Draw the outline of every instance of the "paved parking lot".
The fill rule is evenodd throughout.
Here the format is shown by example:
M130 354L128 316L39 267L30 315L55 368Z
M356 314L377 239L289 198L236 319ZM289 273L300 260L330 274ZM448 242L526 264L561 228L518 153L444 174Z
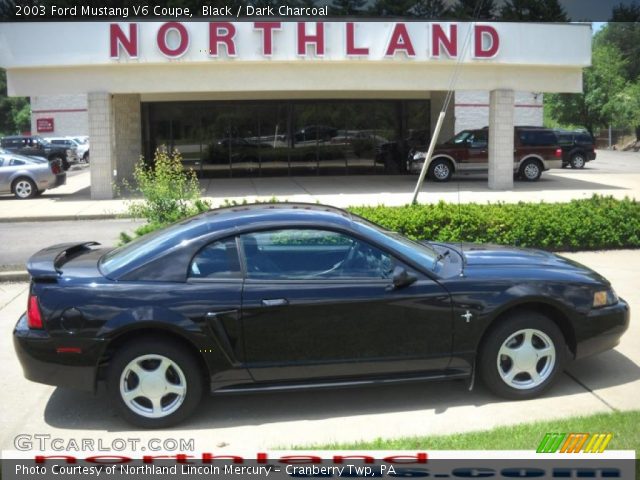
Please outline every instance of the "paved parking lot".
M566 255L597 270L611 280L618 293L630 303L632 311L631 327L616 350L572 364L554 388L542 398L523 402L502 401L490 395L481 387L468 393L466 383L461 381L323 391L219 397L206 398L198 414L182 425L167 431L136 431L117 417L104 397L31 383L24 379L12 347L11 331L16 320L26 308L27 284L0 284L0 364L4 367L0 382L2 405L0 416L0 449L13 449L15 436L21 434L45 434L64 439L99 438L108 444L115 438L194 438L196 451L216 451L282 447L323 442L396 437L408 435L439 434L485 429L501 425L611 411L637 409L640 392L640 323L637 316L640 311L640 257L636 251L610 251L606 252L576 253Z
M443 184L426 181L419 197L420 203L455 202L470 202L567 201L577 198L588 198L594 194L611 195L617 198L630 197L640 199L640 152L598 151L598 159L588 163L584 170L560 169L544 173L540 181L532 183L516 181L512 191L493 191L488 188L486 175L470 175L454 177L453 181ZM281 200L324 203L340 207L359 205L401 205L410 203L417 176L401 175L317 176L313 175L301 177L204 179L200 181L203 196L215 206L223 204L225 200L247 201L266 200L275 197ZM127 200L122 199L94 201L90 198L90 172L85 167L79 175L74 172L68 177L67 185L44 193L41 197L25 201L18 201L9 196L0 196L0 221L17 221L57 217L58 219L91 218L121 214L126 211Z

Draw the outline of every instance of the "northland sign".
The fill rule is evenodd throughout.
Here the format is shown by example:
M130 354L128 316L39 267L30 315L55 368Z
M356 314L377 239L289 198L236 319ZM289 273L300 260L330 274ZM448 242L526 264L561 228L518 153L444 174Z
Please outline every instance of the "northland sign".
M291 23L273 22L236 23L228 22L212 22L207 25L207 43L198 47L191 46L191 36L188 25L178 22L167 22L158 26L154 44L159 52L167 58L179 58L186 54L190 48L195 48L211 57L242 57L257 48L263 57L272 57L276 48L285 54L293 52L299 57L324 57L328 49L326 40L328 35L340 37L337 54L350 57L378 58L382 56L390 58L400 54L408 58L417 58L417 50L426 51L430 58L443 58L456 59L461 52L460 45L472 39L471 57L475 59L488 59L497 56L500 46L500 36L495 27L483 24L468 26L464 30L465 37L461 42L459 25L455 23L442 24L438 23L420 24L422 35L417 34L415 25L400 22L391 24L383 23L357 24L353 22L327 24L325 29L325 22L299 22ZM110 55L111 59L120 59L122 55L137 59L141 50L139 30L147 24L131 23L127 25L109 24ZM291 36L282 35L283 28L293 31Z

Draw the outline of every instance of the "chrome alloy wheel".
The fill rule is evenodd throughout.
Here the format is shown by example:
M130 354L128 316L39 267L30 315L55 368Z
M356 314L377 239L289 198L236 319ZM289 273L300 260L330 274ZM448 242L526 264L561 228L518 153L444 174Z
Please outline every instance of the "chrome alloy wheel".
M33 191L32 185L29 181L25 180L19 180L15 185L14 190L16 195L21 198L28 198L32 195Z
M584 157L580 155L575 155L572 159L571 164L573 168L578 169L584 168L586 162L585 161Z
M535 179L539 176L540 172L540 170L539 166L535 163L528 163L524 169L524 174L527 179Z
M448 178L450 174L450 170L449 166L445 163L440 163L434 167L433 172L434 176L439 180L443 180Z
M186 398L187 386L186 377L178 365L170 359L162 355L148 354L136 358L127 364L120 377L120 394L127 407L137 414L149 418L160 418L168 416L180 408Z
M504 341L498 353L497 360L497 366L500 377L510 387L521 390L531 389L537 387L546 381L552 374L556 361L556 349L549 336L540 330L534 329L523 329L514 333Z

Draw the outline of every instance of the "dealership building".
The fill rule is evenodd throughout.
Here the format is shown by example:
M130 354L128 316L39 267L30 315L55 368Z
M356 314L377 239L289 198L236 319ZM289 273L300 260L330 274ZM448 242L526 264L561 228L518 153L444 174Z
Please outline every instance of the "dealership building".
M89 134L91 145L91 195L95 199L113 198L115 185L128 178L141 155L150 160L156 148L163 146L180 151L185 165L206 177L384 174L397 171L405 151L428 142L450 89L454 90L439 139L443 140L466 128L489 127L489 187L510 190L513 180L513 125L541 125L544 92L582 92L582 71L591 61L591 26L582 24L355 21L322 21L75 23L73 30L56 23L4 23L0 29L0 67L7 69L9 95L32 97L32 132L45 136Z

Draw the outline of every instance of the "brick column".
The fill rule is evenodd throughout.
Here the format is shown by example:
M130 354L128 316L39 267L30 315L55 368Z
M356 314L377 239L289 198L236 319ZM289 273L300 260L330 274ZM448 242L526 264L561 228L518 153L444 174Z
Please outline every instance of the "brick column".
M492 90L490 94L489 121L489 141L488 150L489 160L488 185L490 189L499 190L513 190L514 140L514 92L510 90Z
M142 133L140 95L138 94L121 94L117 95L113 95L112 104L113 104L115 132L115 152L117 175L117 181L121 183L124 179L131 181L134 166L141 156Z
M140 95L134 94L125 94L112 95L107 92L92 92L88 94L89 132L91 147L91 199L110 199L114 197L114 187L121 186L122 180L131 178L133 167L141 155L141 128Z
M87 99L91 160L90 158L91 199L112 199L114 194L112 183L112 178L115 167L115 161L113 153L114 129L111 96L108 92L90 92Z
M448 106L440 134L438 139L438 143L441 143L449 139L455 135L455 92ZM431 124L430 129L430 133L433 134L439 115L444 103L447 92L439 91L433 91L430 95L430 120Z

